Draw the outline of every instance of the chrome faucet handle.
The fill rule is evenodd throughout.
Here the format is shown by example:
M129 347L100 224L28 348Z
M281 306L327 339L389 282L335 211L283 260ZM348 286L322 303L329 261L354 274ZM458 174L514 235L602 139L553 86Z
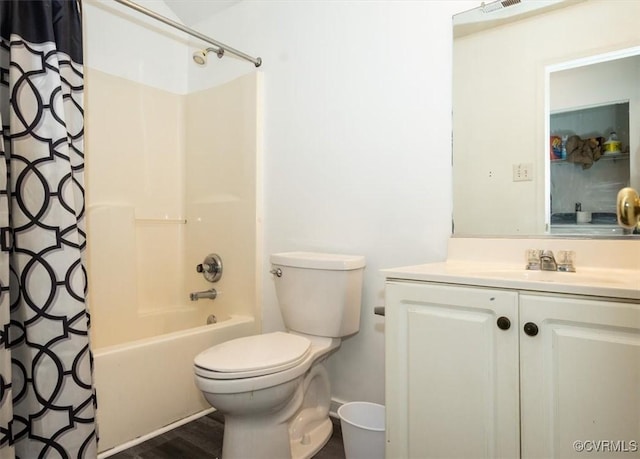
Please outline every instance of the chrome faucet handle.
M215 269L213 265L208 263L201 263L196 266L196 271L199 273L207 272L205 273L211 273L215 271Z
M577 272L574 264L575 256L575 251L566 251L558 251L557 258L557 270L563 272Z
M222 260L218 254L213 253L206 256L203 263L196 265L196 270L198 273L202 273L205 279L210 282L217 282L221 278L223 269Z
M528 249L526 252L526 270L540 270L540 255L543 251L536 249Z

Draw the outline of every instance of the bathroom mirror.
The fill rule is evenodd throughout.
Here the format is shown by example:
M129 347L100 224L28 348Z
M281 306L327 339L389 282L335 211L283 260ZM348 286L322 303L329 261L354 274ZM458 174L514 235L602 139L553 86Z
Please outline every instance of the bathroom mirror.
M502 1L489 3L453 17L453 206L454 236L550 236L627 237L612 217L617 189L630 185L636 188L640 185L640 127L636 121L640 116L640 39L636 26L640 13L640 2L596 0L557 1ZM585 144L591 139L599 144L600 155L589 166L562 157L562 146L572 135ZM612 130L619 138L619 150L606 151ZM559 156L553 155L552 140L560 143Z

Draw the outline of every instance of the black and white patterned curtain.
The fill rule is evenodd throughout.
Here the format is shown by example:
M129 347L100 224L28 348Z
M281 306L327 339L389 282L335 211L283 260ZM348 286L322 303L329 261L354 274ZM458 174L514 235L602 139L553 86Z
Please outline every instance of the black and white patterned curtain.
M89 316L85 299L87 282L84 259L85 239L84 217L83 84L81 11L79 0L0 0L0 119L2 128L0 148L0 458L90 458L96 456L95 399L92 377L92 358L88 338Z

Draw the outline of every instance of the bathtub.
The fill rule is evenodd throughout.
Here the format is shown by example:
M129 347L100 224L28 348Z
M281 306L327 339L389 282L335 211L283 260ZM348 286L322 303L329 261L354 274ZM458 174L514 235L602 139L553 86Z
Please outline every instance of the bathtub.
M195 385L192 366L195 355L208 347L234 338L256 334L258 327L253 316L232 315L218 318L217 323L123 344L94 349L94 381L97 394L98 447L101 459L134 444L136 439L152 436L165 430L168 425L179 422L211 408Z

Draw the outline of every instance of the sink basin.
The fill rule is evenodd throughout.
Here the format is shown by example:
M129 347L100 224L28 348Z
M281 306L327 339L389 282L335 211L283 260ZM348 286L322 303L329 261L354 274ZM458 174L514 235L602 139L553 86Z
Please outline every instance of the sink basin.
M567 284L583 284L614 285L625 284L630 281L623 276L614 274L607 272L575 272L575 273L551 271L521 270L506 269L504 270L495 270L481 271L477 273L478 276L483 277L499 278L513 280L524 280L538 282L547 282Z

